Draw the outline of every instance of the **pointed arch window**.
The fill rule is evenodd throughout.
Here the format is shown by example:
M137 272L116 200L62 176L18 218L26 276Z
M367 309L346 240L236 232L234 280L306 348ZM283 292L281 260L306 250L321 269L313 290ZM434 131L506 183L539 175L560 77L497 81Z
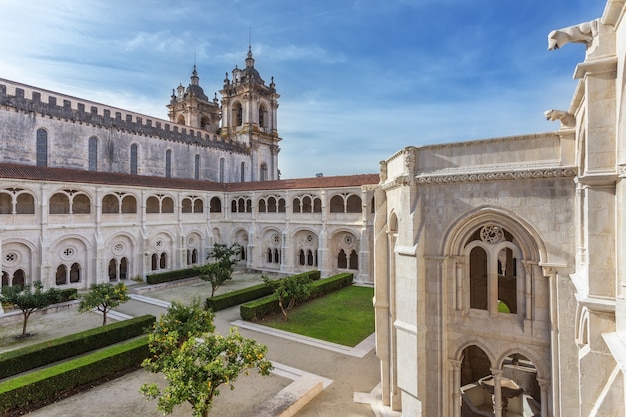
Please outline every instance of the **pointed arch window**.
M138 171L138 148L137 144L132 144L130 148L130 174L135 175L137 175Z
M172 152L169 148L166 152L165 159L165 174L166 178L171 178L172 174Z
M92 171L97 171L97 152L98 142L97 137L93 136L89 138L88 149L89 170Z
M38 129L36 135L36 160L37 166L41 166L46 167L48 166L48 132L44 129Z

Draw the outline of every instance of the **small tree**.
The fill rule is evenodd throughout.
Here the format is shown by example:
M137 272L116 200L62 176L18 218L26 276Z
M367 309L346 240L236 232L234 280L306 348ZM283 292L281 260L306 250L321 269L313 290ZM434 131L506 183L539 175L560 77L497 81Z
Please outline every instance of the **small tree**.
M52 304L60 302L62 298L60 291L55 288L43 291L43 284L39 281L35 281L32 286L34 290L29 286L21 286L3 287L0 296L0 301L6 302L11 304L22 311L23 317L23 325L21 338L29 336L26 331L29 317L34 312L46 308Z
M103 283L99 284L92 284L89 292L85 295L82 298L79 305L79 312L84 312L91 311L94 309L102 313L103 317L102 325L106 325L107 317L107 313L112 309L126 302L130 299L127 288L124 283L119 283L115 285L108 283Z
M304 301L310 297L312 288L312 280L307 276L297 275L291 276L278 280L270 280L267 276L263 275L262 278L265 284L273 288L276 295L277 295L280 308L285 320L288 318L287 311L292 309L296 305Z
M237 243L235 243L230 246L220 243L215 243L212 250L208 253L207 258L209 260L213 259L223 267L231 271L232 272L234 265L238 262L232 258L238 256L241 252L242 247Z
M159 372L162 365L162 361L167 359L175 351L181 347L184 342L191 338L201 334L214 332L215 328L213 323L214 313L209 310L205 310L201 308L199 299L195 299L190 305L186 305L176 302L172 303L167 313L160 316L159 320L154 323L149 337L150 343L150 351L152 355L149 361L144 366L148 367L155 372Z
M211 283L211 297L213 297L217 289L226 281L232 279L232 271L230 268L224 267L220 262L216 262L193 268L198 272L200 278L206 281Z
M142 366L153 372L160 372L164 374L169 384L162 392L156 384L144 384L140 390L147 398L158 399L158 410L166 414L171 414L175 406L187 401L192 404L195 416L206 417L212 408L214 397L219 395L219 387L224 384L234 390L234 383L240 374L256 367L261 375L268 375L272 368L271 362L266 357L267 347L252 340L243 337L233 328L226 337L213 333L214 327L212 323L213 313L200 308L199 301L195 301L191 306L184 306L176 303L154 324L149 346L152 356L144 361Z

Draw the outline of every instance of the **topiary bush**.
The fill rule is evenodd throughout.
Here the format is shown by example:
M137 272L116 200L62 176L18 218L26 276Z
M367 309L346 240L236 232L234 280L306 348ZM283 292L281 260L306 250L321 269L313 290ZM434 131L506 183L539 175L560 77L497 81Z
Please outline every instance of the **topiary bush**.
M44 342L0 354L0 379L8 377L75 356L144 334L146 330L156 319L151 315L143 316L103 326Z
M198 272L193 268L187 268L178 270L146 275L146 279L147 283L154 285L155 284L163 283L198 276Z
M5 413L10 410L22 407L32 402L43 401L56 396L60 393L101 379L127 369L139 367L142 361L149 356L148 336L117 345L108 348L91 354L31 373L13 378L4 382L0 383L0 413Z

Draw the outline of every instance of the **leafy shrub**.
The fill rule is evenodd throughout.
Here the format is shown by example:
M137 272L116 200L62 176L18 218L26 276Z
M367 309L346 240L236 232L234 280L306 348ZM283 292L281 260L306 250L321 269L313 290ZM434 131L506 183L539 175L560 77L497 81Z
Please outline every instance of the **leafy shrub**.
M138 367L144 359L149 356L148 343L148 336L107 348L101 351L18 377L0 383L0 414L36 401L42 401L56 396L61 392L81 386L130 368Z
M0 379L27 371L97 349L141 335L156 319L151 314L84 331L0 354Z

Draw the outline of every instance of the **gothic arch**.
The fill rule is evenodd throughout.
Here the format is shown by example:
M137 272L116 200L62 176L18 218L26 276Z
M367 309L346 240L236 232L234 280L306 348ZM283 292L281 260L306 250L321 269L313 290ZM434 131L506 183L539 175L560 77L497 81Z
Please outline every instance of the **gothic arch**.
M547 250L540 236L532 226L516 214L512 212L498 208L486 207L482 207L461 216L451 225L443 236L440 246L440 251L446 256L453 256L462 254L469 238L480 226L489 223L497 223L517 237L518 247L521 249L524 259L538 262L547 260Z

